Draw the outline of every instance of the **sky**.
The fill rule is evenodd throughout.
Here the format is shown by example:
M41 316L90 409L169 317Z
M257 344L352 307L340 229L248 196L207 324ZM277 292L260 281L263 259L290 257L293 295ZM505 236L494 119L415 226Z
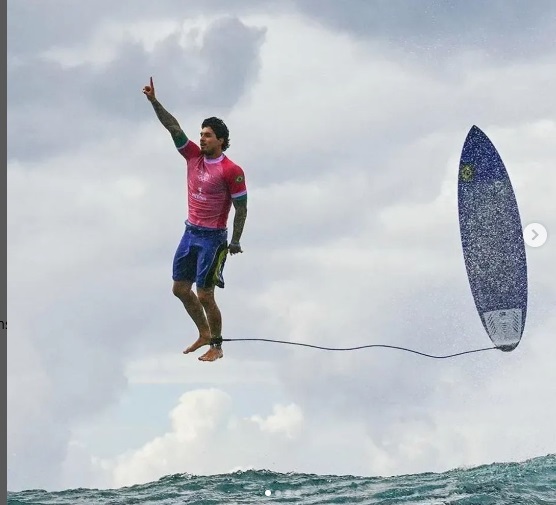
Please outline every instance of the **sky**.
M169 474L209 475L252 468L321 474L383 476L434 471L524 459L556 452L556 369L553 365L556 348L556 267L554 263L556 127L556 4L550 1L437 2L332 0L223 2L131 1L8 0L8 355L8 489L112 488L153 481ZM222 116L230 130L231 148L225 153L245 170L248 193L248 216L242 241L243 253L228 258L224 272L226 287L215 294L223 315L223 338L261 338L335 347L387 344L439 355L491 346L474 306L462 257L457 210L457 176L462 144L471 126L478 125L496 145L512 180L523 224L542 223L549 232L543 247L527 247L529 285L527 322L521 344L511 353L492 351L439 360L384 348L338 352L265 342L226 342L223 359L205 364L181 351L196 338L195 328L171 289L171 264L187 215L184 162L141 91L152 75L158 99L194 140L205 117Z

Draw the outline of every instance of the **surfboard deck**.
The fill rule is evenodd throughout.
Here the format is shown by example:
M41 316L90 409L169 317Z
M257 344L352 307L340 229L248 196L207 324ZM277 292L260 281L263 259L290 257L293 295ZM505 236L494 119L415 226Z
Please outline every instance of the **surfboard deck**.
M475 304L485 330L496 347L504 351L511 351L517 347L524 331L527 309L527 266L522 227L517 202L510 179L501 157L488 137L476 126L472 126L466 138L461 152L458 180L458 205L460 229L464 260L471 290Z

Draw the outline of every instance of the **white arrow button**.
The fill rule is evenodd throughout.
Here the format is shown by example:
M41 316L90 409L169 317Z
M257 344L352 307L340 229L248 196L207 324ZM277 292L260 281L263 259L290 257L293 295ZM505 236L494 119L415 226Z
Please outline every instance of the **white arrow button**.
M539 247L543 245L546 241L548 236L546 228L542 225L538 223L531 223L525 227L524 232L524 239L527 245L531 247Z

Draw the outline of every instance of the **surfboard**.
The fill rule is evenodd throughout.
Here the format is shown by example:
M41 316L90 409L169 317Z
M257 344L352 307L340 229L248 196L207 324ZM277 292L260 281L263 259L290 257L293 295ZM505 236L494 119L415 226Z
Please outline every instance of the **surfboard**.
M522 226L516 198L507 170L497 150L485 133L474 125L467 134L461 153L458 178L458 203L460 230L464 261L474 302L484 327L493 344L502 351L513 351L518 345L524 332L527 310L527 297L528 291L527 266Z

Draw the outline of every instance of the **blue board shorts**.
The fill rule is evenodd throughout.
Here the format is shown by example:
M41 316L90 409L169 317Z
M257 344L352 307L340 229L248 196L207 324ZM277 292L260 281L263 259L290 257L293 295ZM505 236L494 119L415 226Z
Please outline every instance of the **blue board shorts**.
M213 229L196 226L186 222L185 231L175 253L173 264L173 281L189 281L201 288L210 288L216 286L224 288L223 270L228 251L227 234L227 229Z

